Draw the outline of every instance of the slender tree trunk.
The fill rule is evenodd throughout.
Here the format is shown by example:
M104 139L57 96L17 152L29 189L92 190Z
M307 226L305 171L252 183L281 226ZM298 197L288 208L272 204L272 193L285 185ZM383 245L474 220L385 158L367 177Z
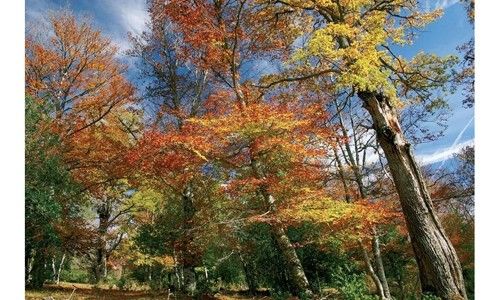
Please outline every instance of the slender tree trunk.
M422 291L432 293L444 299L467 299L461 266L456 253L451 243L447 237L434 210L429 193L411 150L410 145L405 139L400 127L396 111L391 105L388 98L382 95L369 92L359 92L358 94L372 118L378 141L384 151L400 200L419 269Z
M382 258L380 248L380 243L378 234L375 228L374 227L373 232L372 245L374 258L377 274L382 286L383 292L385 299L391 299L390 288L389 290L388 282L386 276Z
M181 277L179 273L179 266L177 257L176 252L174 247L173 257L174 261L174 266L175 275L177 282L177 290L180 290L182 285L181 282Z
M374 269L370 259L367 251L361 241L359 241L359 245L362 251L364 261L369 274L375 284L379 298L381 300L386 300L390 299L385 296L383 286L377 274Z
M60 276L64 262L66 255L64 252L63 255L61 259L57 273L56 282L56 284L59 284L60 282Z
M376 272L374 272L373 267L370 261L368 253L364 247L361 242L360 245L367 270L370 275L375 283L377 287L378 294L380 299L391 299L390 292L385 274L385 270L381 256L378 234L375 228L373 230L372 247L376 265ZM364 186L361 180L356 180L356 183L360 192L360 197L364 198L367 196L363 194ZM345 177L341 176L341 179L345 182L342 184L346 185ZM336 154L336 159L339 160L339 159Z
M26 256L25 275L25 285L28 286L30 285L32 278L33 262L34 264L35 251L34 249L30 249L25 253L27 253Z
M195 267L193 266L184 266L183 269L184 281L183 286L183 290L187 295L192 296L196 293L196 286Z
M357 156L356 152L356 158L354 154L349 143L349 142L345 142L345 148L347 154L345 158L349 165L352 169L354 176L355 181L356 181L361 198L365 198L366 196L364 189L364 185L363 185L361 172L358 163ZM347 141L349 140L349 135L342 116L342 111L338 104L339 103L335 100L340 125L343 137ZM354 127L353 130L353 135L357 134L356 133ZM338 144L341 145L341 143Z
M346 202L350 203L352 201L349 189L344 171L342 162L338 154L338 152L336 148L334 148L334 157L337 163L339 175L344 188L345 198Z
M55 261L56 259L55 255L54 255L51 260L52 278L51 277L52 282L55 282L56 280L57 274L56 265Z
M192 197L192 194L189 183L182 195L183 215L183 225L184 233L182 239L182 247L181 252L182 264L183 282L182 291L191 296L196 293L196 286L195 267L198 260L197 253L193 248L194 246L193 240L192 225L195 209Z
M98 210L99 220L98 233L98 237L96 253L95 270L95 279L96 283L100 282L104 278L107 276L106 264L107 262L107 251L106 246L107 242L106 237L110 215L109 209L107 203L103 203Z

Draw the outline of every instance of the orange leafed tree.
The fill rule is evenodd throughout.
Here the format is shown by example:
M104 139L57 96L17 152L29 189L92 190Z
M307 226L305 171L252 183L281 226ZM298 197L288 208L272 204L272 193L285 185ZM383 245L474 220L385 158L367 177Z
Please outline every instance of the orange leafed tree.
M103 36L99 30L95 30L88 20L77 20L69 11L55 12L49 19L49 37L39 36L33 27L28 30L26 41L26 93L37 100L48 103L53 117L52 128L60 137L62 152L68 167L85 187L95 186L112 178L119 179L125 169L119 164L120 157L125 154L126 147L139 124L131 105L135 102L134 89L124 76L125 67L116 60L117 48L110 39Z

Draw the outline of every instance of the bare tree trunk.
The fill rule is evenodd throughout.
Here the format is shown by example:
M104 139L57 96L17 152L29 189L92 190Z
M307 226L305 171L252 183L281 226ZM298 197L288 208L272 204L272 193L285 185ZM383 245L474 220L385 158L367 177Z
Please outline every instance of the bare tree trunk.
M380 249L380 243L378 234L375 228L374 227L373 232L372 244L374 259L378 276L379 279L382 285L383 290L383 294L386 300L387 299L391 299L390 289L389 288L386 276Z
M64 252L63 255L61 259L57 273L56 282L56 284L59 284L60 282L60 276L64 262L66 255Z
M356 159L349 143L350 142L345 142L345 147L347 155L344 155L346 160L351 168L354 174L354 179L357 184L361 199L366 197L364 189L364 185L363 185L361 172L358 164L357 157L357 152L356 155ZM349 140L349 135L342 116L342 110L339 106L337 100L335 100L339 121L340 127L342 132L343 138L347 141ZM353 135L355 136L356 133L353 127Z
M334 149L334 156L335 160L337 163L339 175L344 188L345 198L346 202L350 203L352 201L349 189L346 178L346 176L343 169L343 165L341 160L338 154L336 147Z
M181 282L181 277L179 273L179 266L177 257L175 249L174 248L173 256L174 262L174 266L175 276L177 280L177 290L180 290L182 285Z
M110 216L110 212L107 203L103 203L98 209L99 222L98 229L98 236L96 254L96 258L94 270L95 274L95 279L96 283L100 282L104 278L107 276L106 264L107 256L107 252L106 245L107 243L106 236L108 228L108 224Z
M371 262L369 258L368 251L366 250L361 242L359 244L363 254L363 258L365 262L366 267L369 274L375 283L380 300L390 300L391 298L390 292L385 274L385 270L381 256L378 236L376 231L374 227L373 232L372 245L376 266L376 273ZM362 180L356 180L356 183L360 192L360 197L364 198L367 195L364 195L364 188ZM345 182L342 184L346 185L345 177L341 176L341 179ZM349 145L345 146L349 148ZM360 170L357 167L356 170ZM335 159L339 160L338 158Z
M57 273L56 267L55 264L55 259L56 259L55 255L54 255L51 260L51 264L52 274L51 278L54 283L56 281Z
M183 286L183 290L187 295L191 296L195 295L196 291L196 286L195 267L193 266L183 266L183 275L184 281Z
M383 286L377 274L374 269L370 259L367 251L361 241L359 241L359 244L362 251L364 261L369 274L375 284L379 298L381 300L386 300L391 299L385 297Z
M456 253L451 243L447 237L434 210L429 193L411 150L410 145L405 139L400 127L396 110L392 107L389 99L383 95L370 92L359 92L358 94L372 118L378 141L384 151L400 200L419 269L422 291L432 293L444 299L467 299L461 266Z
M28 251L26 257L25 285L28 286L30 283L32 278L33 262L34 264L35 250L33 249L29 250Z

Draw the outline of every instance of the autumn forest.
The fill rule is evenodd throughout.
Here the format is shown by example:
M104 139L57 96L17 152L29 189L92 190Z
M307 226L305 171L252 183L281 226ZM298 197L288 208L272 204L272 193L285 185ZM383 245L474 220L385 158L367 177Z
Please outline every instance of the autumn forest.
M92 18L67 9L46 12L42 21L26 23L25 54L25 270L26 299L332 299L358 300L423 299L463 300L474 299L474 145L467 145L438 167L420 162L414 147L442 139L450 113L449 97L459 97L461 109L474 110L474 37L464 44L453 45L456 51L445 56L423 51L403 56L401 50L417 41L421 32L444 15L442 9L425 9L417 0L147 0L147 28L141 33L128 33L128 49L123 52ZM459 1L466 25L474 26L474 0Z

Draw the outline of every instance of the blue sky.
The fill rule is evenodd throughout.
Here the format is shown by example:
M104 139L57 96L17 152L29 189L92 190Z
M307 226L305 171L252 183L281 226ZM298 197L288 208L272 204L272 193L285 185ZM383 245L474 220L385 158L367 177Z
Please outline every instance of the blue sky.
M67 8L79 14L87 14L92 18L96 25L118 45L122 52L128 48L127 32L140 33L145 27L145 22L147 18L146 5L146 0L26 0L26 21L42 19L48 10ZM424 28L421 32L413 45L398 49L398 53L408 58L421 51L443 55L457 53L456 47L468 41L473 35L472 26L468 23L463 6L456 0L426 0L422 2L423 7L429 9L444 8L444 16L437 21ZM463 147L474 143L474 110L463 108L462 103L463 97L459 92L447 99L452 109L452 114L448 121L448 127L442 138L432 142L416 146L416 153L420 161L425 164L443 161L449 158Z

